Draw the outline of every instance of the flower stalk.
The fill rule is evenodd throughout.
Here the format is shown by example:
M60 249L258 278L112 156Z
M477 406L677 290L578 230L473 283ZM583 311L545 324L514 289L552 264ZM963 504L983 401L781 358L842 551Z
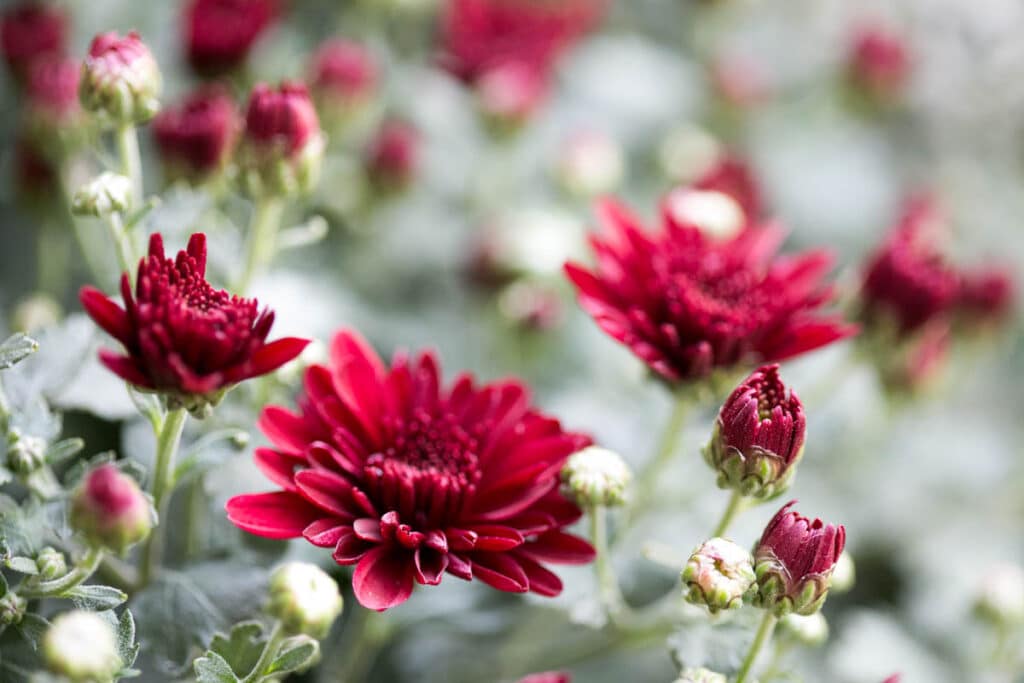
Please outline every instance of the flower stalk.
M650 506L654 489L659 479L677 451L690 406L689 396L678 391L675 395L672 411L662 433L655 455L647 464L638 477L635 490L634 504L630 516L631 523L640 517Z
M742 664L736 679L735 683L745 683L754 665L761 650L771 639L778 618L770 611L766 611L757 631L753 642Z
M235 290L243 296L251 284L252 279L273 260L276 250L277 237L285 205L284 201L278 197L263 197L256 201L249 228L247 255L243 272Z
M154 505L157 511L159 520L163 521L167 494L173 489L174 458L178 448L188 413L183 407L167 411L157 437L157 446L156 457L151 485ZM144 550L144 557L140 577L140 583L145 586L152 577L160 559L162 536L159 527L150 535Z
M36 599L59 596L74 588L90 578L99 566L104 554L102 550L92 546L77 564L74 569L62 577L48 581L42 581L18 591L20 596L26 599Z
M131 124L119 125L115 132L116 143L121 164L121 173L132 181L132 206L138 208L143 206L143 180L141 158L137 134L135 126Z
M724 511L711 536L716 537L724 536L734 520L747 506L747 500L740 491L734 490L731 494L729 501Z
M594 564L595 574L598 584L599 598L603 608L609 620L615 622L617 616L621 614L625 607L619 587L619 583L612 564L609 549L607 525L607 508L602 505L593 505L588 511L590 526L590 537L596 553Z

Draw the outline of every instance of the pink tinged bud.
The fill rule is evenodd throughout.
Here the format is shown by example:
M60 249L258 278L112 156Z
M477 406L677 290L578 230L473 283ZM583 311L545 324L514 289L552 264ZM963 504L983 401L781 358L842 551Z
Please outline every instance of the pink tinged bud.
M73 496L70 521L73 528L84 535L91 545L104 548L119 554L148 535L153 523L153 512L149 502L134 479L122 473L113 464L106 464L90 472Z
M315 53L310 70L311 89L323 114L341 120L347 118L373 97L376 92L378 83L378 67L373 57L365 47L357 43L344 40L330 40L321 45Z
M385 191L397 191L406 188L414 179L418 170L420 153L420 135L417 129L402 120L390 119L383 123L372 140L365 154L365 161L367 173L372 183L379 189Z
M67 30L67 18L64 12L56 7L48 4L30 1L21 3L5 11L0 19L0 49L9 68L19 80L26 78L32 66L39 61L61 57L64 55Z
M272 26L278 13L278 4L276 0L192 0L186 7L183 18L186 50L189 63L198 73L209 76L218 75L235 69L245 61L257 40Z
M854 36L850 52L848 67L851 81L874 101L881 103L891 102L899 96L905 88L910 76L911 63L909 51L902 37L882 26L864 26L859 29Z
M758 586L754 601L755 606L774 611L779 617L792 612L803 615L815 613L827 597L832 571L845 546L845 530L844 526L826 525L819 519L811 520L790 509L797 501L793 500L782 507L768 524L754 553L755 569Z
M525 123L535 112L546 97L548 88L547 77L535 67L527 63L515 61L501 64L487 70L475 83L475 90L480 110L487 119L491 123L501 132L515 129Z
M158 66L147 46L142 42L138 33L132 31L122 38L115 31L97 35L91 43L88 55L84 61L79 89L79 95L84 108L95 113L112 125L132 125L145 122L152 118L159 109L159 97L161 90L161 77Z
M166 172L170 178L183 178L199 182L206 180L223 171L232 155L241 125L239 113L231 97L220 87L208 87L196 91L177 106L165 109L153 122L154 137Z
M519 680L518 683L571 683L572 679L571 675L566 672L544 672L529 675Z
M716 94L727 104L740 109L745 109L757 106L770 98L772 93L772 86L760 62L750 57L739 55L722 55L715 59L711 66L711 83Z
M801 403L796 395L783 384L778 374L779 366L775 364L761 367L740 383L722 406L710 441L704 451L705 459L718 473L718 484L721 488L737 490L745 495L764 499L779 494L787 488L803 452L806 430L806 421Z
M87 142L90 128L88 118L80 105L78 93L81 63L72 59L48 58L37 61L30 69L25 89L25 132L45 156L56 162L61 161Z

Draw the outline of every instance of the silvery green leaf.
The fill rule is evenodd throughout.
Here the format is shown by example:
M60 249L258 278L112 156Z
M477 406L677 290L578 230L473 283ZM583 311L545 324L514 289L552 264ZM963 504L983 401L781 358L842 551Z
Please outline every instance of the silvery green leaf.
M39 343L34 339L23 333L18 333L13 335L0 344L0 370L4 370L12 367L39 349Z
M194 669L198 683L236 683L240 680L234 673L231 668L224 659L214 652L208 650L204 656L196 659L194 663Z
M246 621L233 625L228 636L218 633L211 639L210 650L222 656L236 674L243 677L249 674L259 659L266 644L266 639L263 626L259 621Z
M71 598L79 608L94 611L110 610L120 605L126 601L128 596L122 591L111 586L95 585L80 585L66 592L63 596Z
M49 621L35 613L28 612L23 617L21 621L16 627L19 633L32 648L34 650L38 650L43 636L50 625Z
M6 559L4 563L7 568L22 574L34 575L38 574L38 568L34 559L22 556L14 556Z
M307 636L296 636L283 642L278 653L271 664L263 673L268 675L273 674L277 675L299 671L315 664L319 656L319 642Z
M84 447L84 441L80 438L69 438L54 443L47 449L46 456L46 462L52 466L59 465L78 454Z

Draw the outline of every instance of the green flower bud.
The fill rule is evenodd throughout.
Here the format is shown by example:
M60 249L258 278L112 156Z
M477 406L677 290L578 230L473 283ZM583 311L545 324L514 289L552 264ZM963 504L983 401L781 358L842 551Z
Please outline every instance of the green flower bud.
M303 634L319 639L326 636L331 626L343 610L343 601L335 581L322 570L313 564L298 562L289 562L278 567L272 574L269 587L270 598L266 608L267 613L280 620L288 633Z
M36 555L36 563L40 579L45 580L52 580L66 575L68 571L65 555L52 547L45 547Z
M726 538L716 537L704 542L694 551L681 575L685 587L684 594L689 603L706 606L711 613L740 607L754 586L755 578L750 552Z
M582 507L599 505L608 506L620 506L626 502L626 490L632 478L632 474L627 464L617 453L597 446L590 446L570 456L561 472L562 494Z
M827 621L819 611L809 615L789 614L783 617L779 622L779 637L788 639L795 643L807 646L818 646L823 644L827 641L829 634L829 629Z
M20 623L25 613L27 606L27 601L11 591L9 591L0 597L0 625L10 625Z
M133 190L131 180L124 176L109 172L105 172L84 185L73 195L71 211L77 215L102 217L114 213L123 213L131 207Z
M43 659L49 672L65 676L75 683L109 683L122 666L118 651L116 635L108 622L94 613L80 610L74 610L57 616L44 636L42 646Z
M25 478L45 465L46 442L39 437L22 435L18 430L11 430L8 436L8 444L7 459L8 465L20 478Z

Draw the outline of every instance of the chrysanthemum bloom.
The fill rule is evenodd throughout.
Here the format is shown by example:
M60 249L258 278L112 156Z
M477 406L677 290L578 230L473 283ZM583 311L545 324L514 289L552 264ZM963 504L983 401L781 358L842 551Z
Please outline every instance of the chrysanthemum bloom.
M1003 322L1012 314L1016 298L1014 279L1010 270L999 267L983 267L962 274L957 303L958 312L969 325L979 325L986 326Z
M556 672L547 672L532 674L520 679L518 683L571 683L572 679L571 675L566 672Z
M927 198L917 197L909 201L896 227L870 259L865 269L861 290L862 318L869 327L891 330L897 338L905 338L936 318L949 314L954 306L959 292L959 276L940 251L934 226L938 218L934 205Z
M714 426L712 436L704 451L705 460L718 472L718 485L725 489L733 489L747 496L767 498L780 494L787 488L803 452L806 430L806 421L801 403L795 393L788 390L779 376L779 366L774 364L760 367L738 385L723 405Z
M420 135L418 130L407 122L397 119L389 119L383 122L371 141L365 153L364 162L369 179L377 189L387 192L392 192L402 190L412 183L418 170L420 153Z
M288 196L310 192L318 181L326 142L314 105L305 86L299 83L285 81L276 89L264 84L258 84L252 91L246 112L244 132L238 155L241 184L248 195L255 197L267 195Z
M132 125L145 122L152 118L159 109L159 97L162 85L159 68L148 48L142 41L138 33L133 31L122 37L115 32L99 34L93 39L82 69L79 91L81 102L84 108L99 115L103 120L113 125Z
M38 60L30 67L25 87L25 113L24 117L27 133L52 160L59 161L83 144L87 137L88 121L79 101L78 88L81 66L78 61L71 59L54 58Z
M239 528L263 537L283 539L302 536L315 545L332 549L336 563L356 566L352 582L355 596L364 607L382 611L400 604L410 597L415 583L437 586L445 572L466 580L475 578L502 591L558 595L563 584L543 563L586 563L595 556L591 545L563 529L581 516L580 508L560 496L558 474L569 455L590 443L585 436L563 431L558 421L532 409L526 388L514 380L480 385L464 373L448 388L443 388L434 354L422 353L414 361L399 353L388 368L360 336L343 330L332 341L330 364L309 367L299 415L277 406L265 409L259 425L276 447L256 449L256 464L282 491L234 497L227 504L228 518Z
M797 501L793 500L782 507L768 524L754 553L755 569L758 585L754 600L756 606L771 610L780 616L793 612L804 615L817 612L827 596L832 571L845 545L845 530L844 526L826 525L819 519L811 520L790 509Z
M734 199L742 210L748 223L755 223L762 218L764 211L760 184L753 171L745 160L733 155L726 155L719 160L693 183L694 189L720 192Z
M58 58L64 56L67 30L67 18L63 11L52 5L31 1L21 3L5 11L0 19L0 46L5 60L15 77L21 79L26 77L32 64L42 59Z
M84 535L90 544L121 554L130 546L142 540L149 534L153 521L150 504L134 479L118 470L115 465L107 463L90 472L73 496L69 520L72 528Z
M580 303L606 333L627 346L665 381L673 384L707 378L717 369L731 370L746 364L787 359L851 335L855 330L837 318L819 315L819 308L831 298L831 288L821 283L832 259L822 250L784 257L774 256L784 234L775 226L744 231L729 240L714 240L692 225L680 224L665 216L660 234L647 234L626 208L613 201L604 201L597 208L608 234L591 240L599 262L593 272L570 262L565 270L577 289Z
M273 311L259 309L256 299L244 299L214 288L205 280L206 252L205 234L196 234L191 237L186 251L180 251L175 259L166 259L161 235L155 233L150 239L148 256L140 261L134 297L127 273L122 276L121 291L125 304L124 310L92 286L83 288L80 295L82 305L95 322L125 347L125 356L106 350L100 351L100 359L110 370L141 390L163 394L171 407L185 407L201 418L235 383L271 372L298 356L308 343L308 339L284 338L266 344L274 318Z
M315 52L310 69L310 87L319 109L325 120L341 125L348 121L372 99L376 92L378 83L378 68L374 58L365 46L348 40L335 39L324 42Z
M859 28L854 35L848 60L848 72L852 83L874 101L881 103L890 102L898 98L905 88L910 76L911 66L910 54L903 38L885 27L877 25L867 25Z
M241 125L240 116L234 102L228 93L218 86L201 88L189 96L178 106L164 109L153 122L153 132L166 174L171 178L183 178L196 182L201 182L217 176L225 167L231 158Z
M274 22L278 12L278 2L274 0L193 0L186 5L183 18L185 45L188 61L195 71L204 75L218 75L239 67L246 59L254 44Z

